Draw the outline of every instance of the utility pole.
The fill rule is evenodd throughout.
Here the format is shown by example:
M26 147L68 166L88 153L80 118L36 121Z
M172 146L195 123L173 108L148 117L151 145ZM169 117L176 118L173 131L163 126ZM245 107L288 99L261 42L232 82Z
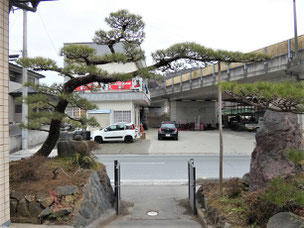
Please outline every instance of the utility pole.
M221 67L221 63L219 60L218 65L218 119L219 137L219 180L220 194L222 197L223 193L223 141L222 122L222 91L220 85L221 81L222 83Z
M24 86L24 85L28 80L27 68L23 67L22 72L23 82L22 80L23 85L22 94L23 97L22 102L22 123L23 121L24 125L27 125L28 121L27 117L28 115L28 106L25 101L28 95L28 87ZM23 10L23 48L22 57L25 58L28 56L27 49L27 11L25 10ZM28 149L28 129L24 128L22 128L22 149Z
M298 40L297 29L297 25L296 10L296 0L293 0L294 17L294 27L295 43L295 57L297 61L298 59Z
M294 18L294 28L295 44L295 60L297 61L299 61L298 46L298 40L297 29L297 25L296 8L296 0L293 0L293 4ZM303 114L300 114L298 115L300 127L302 132L303 132ZM296 62L298 63L300 62ZM300 78L299 80L301 80Z

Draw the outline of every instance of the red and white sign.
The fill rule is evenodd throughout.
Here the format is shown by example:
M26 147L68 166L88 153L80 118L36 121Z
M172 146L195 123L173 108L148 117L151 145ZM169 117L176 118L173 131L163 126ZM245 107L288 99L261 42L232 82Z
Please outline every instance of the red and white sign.
M124 81L119 81L112 83L109 84L109 90L131 90L132 88L132 81L130 80L131 81L122 82Z
M75 91L83 91L81 92L88 91L95 91L114 90L132 90L136 89L137 90L142 91L142 79L140 78L132 78L134 79L125 82L123 81L119 81L112 83L106 84L93 82L86 85L83 85L76 88Z

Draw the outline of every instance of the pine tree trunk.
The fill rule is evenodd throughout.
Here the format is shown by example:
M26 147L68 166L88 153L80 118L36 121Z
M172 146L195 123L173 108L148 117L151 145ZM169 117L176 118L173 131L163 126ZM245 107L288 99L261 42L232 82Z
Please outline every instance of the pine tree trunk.
M46 140L43 144L41 148L36 152L36 156L37 155L48 157L49 155L52 151L54 147L55 147L60 134L60 130L61 120L52 120L51 123L49 131L49 134Z
M43 144L41 148L36 152L36 155L48 157L49 155L52 151L54 147L55 147L60 134L60 131L61 119L52 119L51 122L48 136L46 140ZM68 101L64 100L60 100L56 106L55 111L60 113L64 113L66 108L68 104Z

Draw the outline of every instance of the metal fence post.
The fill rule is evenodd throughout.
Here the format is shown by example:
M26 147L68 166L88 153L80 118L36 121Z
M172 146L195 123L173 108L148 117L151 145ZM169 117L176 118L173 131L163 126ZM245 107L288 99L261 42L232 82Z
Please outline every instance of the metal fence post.
M193 168L193 187L192 185L193 189L193 212L195 216L197 214L196 201L196 169L194 165Z
M196 170L194 164L194 159L189 159L188 164L188 192L189 202L191 207L193 211L193 213L195 216L197 212L196 205Z
M114 160L114 177L115 193L115 204L116 214L119 215L120 213L120 182L120 162L119 164L118 160Z
M189 159L187 163L188 165L188 198L190 201L190 161Z

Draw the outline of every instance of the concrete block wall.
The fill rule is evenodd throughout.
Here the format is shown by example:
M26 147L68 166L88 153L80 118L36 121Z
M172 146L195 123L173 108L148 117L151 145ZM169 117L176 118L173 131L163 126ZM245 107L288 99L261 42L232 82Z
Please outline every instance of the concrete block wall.
M168 101L167 100L163 100L165 101L153 102L153 105L152 103L150 108L149 106L149 117L156 117L161 116L165 114L169 114L170 112L170 105Z
M185 123L194 122L196 123L199 117L201 123L214 125L217 123L216 110L217 105L216 102L196 101L171 101L170 103L170 107L171 113L170 118L172 121L176 121L179 123Z
M9 4L9 0L1 0L0 3L0 227L4 227L10 225L9 195L9 134L8 99L8 87L9 81L8 77L9 73L8 58L8 26Z

